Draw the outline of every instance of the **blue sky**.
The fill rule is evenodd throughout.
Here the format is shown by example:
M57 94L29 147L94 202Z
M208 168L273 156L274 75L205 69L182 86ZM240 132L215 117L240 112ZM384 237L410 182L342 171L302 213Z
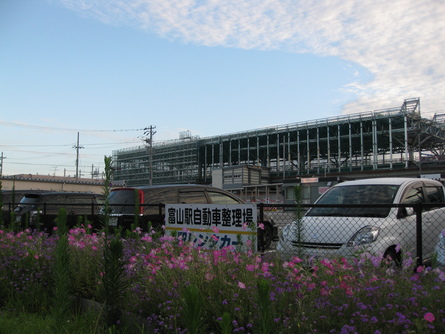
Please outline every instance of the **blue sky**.
M445 6L441 0L395 0L389 3L385 0L336 0L326 1L228 0L224 1L184 0L1 0L0 5L0 151L4 155L3 175L27 173L74 175L75 169L77 132L80 138L79 166L86 178L93 168L103 169L103 155L111 155L113 150L141 145L145 127L156 126L155 142L177 139L181 131L191 131L193 136L204 137L398 106L407 98L420 97L423 117L430 117L436 113L445 113L445 19Z

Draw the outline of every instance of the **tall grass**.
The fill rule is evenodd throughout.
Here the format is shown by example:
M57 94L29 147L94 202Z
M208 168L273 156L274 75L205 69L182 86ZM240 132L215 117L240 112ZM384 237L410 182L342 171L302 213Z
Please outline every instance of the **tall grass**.
M51 315L53 316L54 320L53 328L55 332L62 332L65 324L70 317L70 311L72 304L70 284L70 272L71 268L70 263L70 248L67 233L67 213L64 208L60 208L57 220L58 239L56 242L54 253L54 266L52 269L52 274L53 280L52 285L53 299L51 307Z

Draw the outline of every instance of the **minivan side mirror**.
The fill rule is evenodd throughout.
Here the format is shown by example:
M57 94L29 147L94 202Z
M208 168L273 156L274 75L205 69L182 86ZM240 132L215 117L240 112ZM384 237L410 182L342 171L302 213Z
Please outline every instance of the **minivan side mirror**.
M413 207L401 207L403 208L399 208L399 211L397 217L399 219L407 217L412 215L415 214L415 211Z

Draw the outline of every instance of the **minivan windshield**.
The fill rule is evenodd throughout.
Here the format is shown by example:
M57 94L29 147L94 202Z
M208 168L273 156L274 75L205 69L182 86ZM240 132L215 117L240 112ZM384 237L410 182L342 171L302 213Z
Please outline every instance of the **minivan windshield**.
M19 213L23 211L27 211L26 212L31 211L33 205L39 203L40 198L40 194L26 194L21 200L20 202L15 209L15 213Z
M123 214L134 214L134 206L136 201L137 193L137 189L124 189L120 190L115 190L111 192L108 198L110 207L112 213Z
M39 202L40 196L41 195L28 194L30 195L26 195L21 199L20 203L35 203Z
M394 199L400 185L374 185L357 185L334 187L330 189L318 200L316 204L340 205L337 207L313 207L308 211L307 216L325 216L358 217L386 217L389 213L391 207L366 207L352 208L347 206L351 204L363 204L367 205L384 204L393 204Z

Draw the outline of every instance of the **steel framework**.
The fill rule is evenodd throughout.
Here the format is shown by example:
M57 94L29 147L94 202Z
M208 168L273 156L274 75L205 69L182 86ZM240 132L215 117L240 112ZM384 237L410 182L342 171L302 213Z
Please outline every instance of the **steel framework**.
M212 183L212 170L229 166L242 165L250 165L270 168L271 178L278 179L308 175L322 175L384 169L393 170L408 168L413 164L421 162L425 154L437 160L444 160L443 152L445 140L444 117L436 116L432 119L420 118L420 98L406 99L401 107L347 115L285 125L205 138L189 137L161 143L154 143L152 152L153 184L190 183ZM113 158L116 170L115 180L125 180L128 185L148 184L150 172L149 167L149 157L147 147L142 146L130 149L114 151Z

